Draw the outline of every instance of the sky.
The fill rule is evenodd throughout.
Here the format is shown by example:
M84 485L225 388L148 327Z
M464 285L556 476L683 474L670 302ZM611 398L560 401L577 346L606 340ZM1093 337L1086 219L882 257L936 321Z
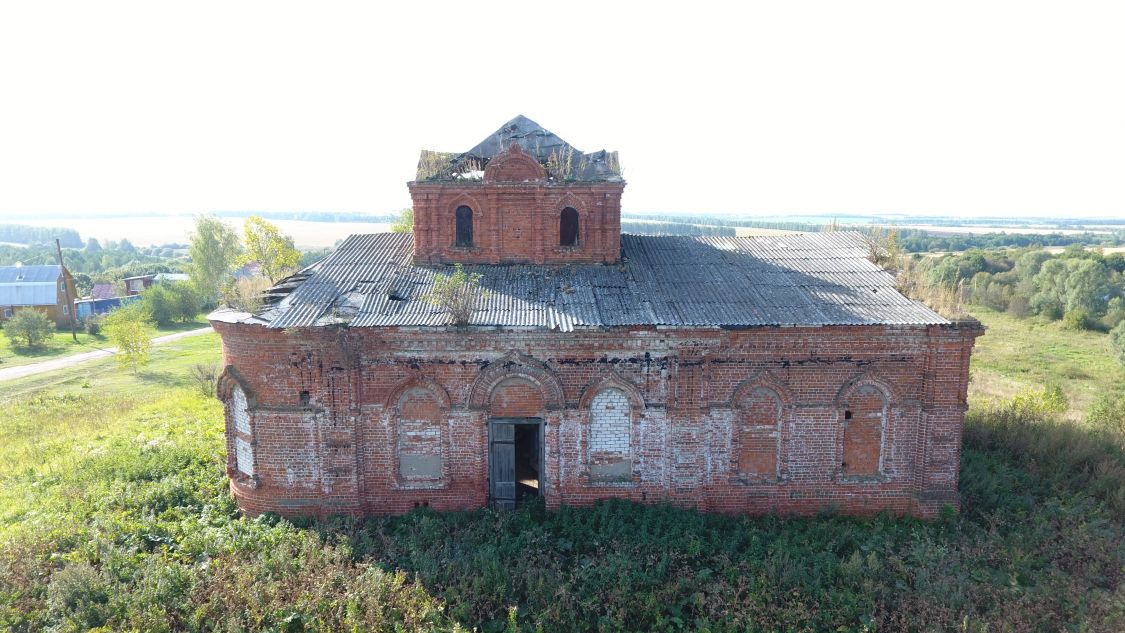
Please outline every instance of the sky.
M405 183L412 178L420 148L464 152L518 113L531 118L583 151L619 150L626 182L625 213L664 212L784 217L802 214L1125 217L1125 3L1117 2L604 2L429 2L0 2L0 218L41 214L200 213L227 210L386 213L410 205Z

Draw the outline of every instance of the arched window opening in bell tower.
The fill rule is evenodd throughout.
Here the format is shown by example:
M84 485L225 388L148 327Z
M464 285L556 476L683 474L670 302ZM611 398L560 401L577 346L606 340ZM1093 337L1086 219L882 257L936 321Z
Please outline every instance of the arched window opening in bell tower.
M456 210L456 240L455 245L459 247L469 247L473 246L473 212L471 208L467 206L459 206Z
M560 215L560 246L577 246L579 235L579 222L578 213L574 208L568 207L563 209Z

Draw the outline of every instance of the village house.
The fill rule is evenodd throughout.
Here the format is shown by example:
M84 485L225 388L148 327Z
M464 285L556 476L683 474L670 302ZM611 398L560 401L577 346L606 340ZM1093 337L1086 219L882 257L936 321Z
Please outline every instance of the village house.
M19 264L12 266L0 266L0 321L5 321L22 309L33 309L44 314L59 327L69 327L76 293L73 277L66 268L58 265L26 265Z
M244 512L291 515L392 514L423 506L441 510L508 508L538 496L550 508L614 497L697 507L705 511L796 514L890 512L930 517L958 504L957 483L970 353L981 328L975 320L952 322L898 292L893 277L870 262L862 236L845 232L741 238L621 235L620 214L623 182L616 152L583 153L525 117L518 117L465 153L422 152L416 179L408 185L413 199L413 234L352 235L324 260L274 285L258 313L218 310L208 318L222 337L226 367L218 382L225 408L231 490ZM437 279L453 276L456 263L480 280L475 306L464 325L427 299Z

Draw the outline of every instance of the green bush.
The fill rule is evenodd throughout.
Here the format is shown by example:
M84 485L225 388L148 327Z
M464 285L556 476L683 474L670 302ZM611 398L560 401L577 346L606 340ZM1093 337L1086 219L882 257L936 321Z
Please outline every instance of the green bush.
M1121 363L1125 365L1125 321L1123 321L1110 331L1110 339L1112 347Z
M1125 440L1125 393L1111 393L1100 396L1091 406L1086 418L1087 424L1096 429L1102 429L1117 434Z
M1064 328L1070 330L1082 330L1091 329L1092 320L1089 314L1085 309L1077 308L1066 311L1063 316L1062 323Z
M82 320L82 327L85 332L90 335L97 335L101 332L102 324L102 315L90 314Z
M8 338L15 344L21 343L27 347L38 347L48 338L54 328L54 324L43 314L34 309L20 309L15 311L12 317L5 322L3 329Z
M188 322L198 316L202 302L200 295L190 283L179 282L168 284L155 284L142 293L142 300L153 321L162 326L167 326L177 321Z
M175 303L175 298L166 286L162 284L154 284L143 291L141 295L143 305L153 321L162 326L170 324L174 321L177 314Z

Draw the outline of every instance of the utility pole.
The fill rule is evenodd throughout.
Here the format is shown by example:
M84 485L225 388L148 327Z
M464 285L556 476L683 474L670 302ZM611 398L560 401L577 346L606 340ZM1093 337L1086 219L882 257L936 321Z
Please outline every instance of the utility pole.
M63 262L61 250L60 240L56 237L56 251L61 275L63 279L64 295L67 303L67 307L73 340L78 343L76 332L76 318L75 320L76 305L71 299L69 290L68 273Z

